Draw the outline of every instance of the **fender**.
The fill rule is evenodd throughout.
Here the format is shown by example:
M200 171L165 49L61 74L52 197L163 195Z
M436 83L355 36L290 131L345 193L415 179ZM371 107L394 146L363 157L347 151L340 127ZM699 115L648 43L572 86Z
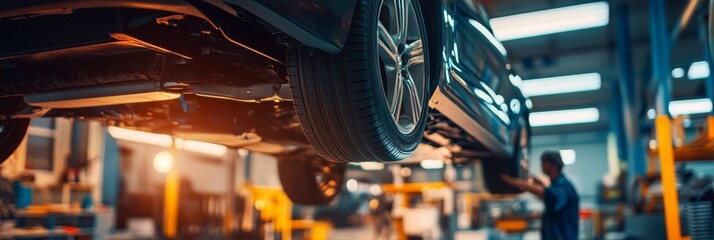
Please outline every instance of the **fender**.
M224 2L240 7L252 13L265 21L284 33L308 46L319 49L331 54L339 53L344 45L351 23L354 10L356 6L356 0L224 0Z

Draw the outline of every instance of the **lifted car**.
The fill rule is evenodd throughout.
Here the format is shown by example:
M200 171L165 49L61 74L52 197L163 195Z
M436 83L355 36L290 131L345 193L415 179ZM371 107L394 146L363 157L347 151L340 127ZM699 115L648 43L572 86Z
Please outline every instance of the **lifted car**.
M297 204L326 204L341 190L345 162L396 161L409 156L421 142L450 148L455 161L472 161L478 158L482 164L487 187L493 193L517 193L517 189L504 185L498 177L502 174L524 177L529 135L527 100L519 90L520 78L511 72L503 46L494 38L485 13L479 3L467 0L182 0L64 1L32 0L0 3L0 126L0 159L8 158L24 137L30 118L45 117L96 120L108 125L159 133L273 154L278 157L280 178L287 193Z

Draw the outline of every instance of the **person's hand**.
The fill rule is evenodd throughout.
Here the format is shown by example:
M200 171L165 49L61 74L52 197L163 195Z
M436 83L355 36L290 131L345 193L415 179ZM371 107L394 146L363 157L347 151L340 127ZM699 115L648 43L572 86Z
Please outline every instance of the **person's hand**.
M518 179L506 174L502 174L501 177L502 180L506 183L510 185L516 185L518 181Z
M532 183L533 184L539 186L546 187L550 184L548 182L543 180L542 178L533 176L535 177L531 177L530 179Z
M532 177L530 178L532 182L532 183L536 185L545 186L545 184L540 178L536 177Z

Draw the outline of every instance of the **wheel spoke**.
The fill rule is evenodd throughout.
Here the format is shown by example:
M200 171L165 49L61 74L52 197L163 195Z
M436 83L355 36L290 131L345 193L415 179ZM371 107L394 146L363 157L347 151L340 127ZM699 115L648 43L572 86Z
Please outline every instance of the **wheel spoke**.
M393 88L391 93L390 102L390 111L395 120L398 122L401 114L401 109L402 103L404 96L404 84L401 78L402 77L397 77L395 80Z
M423 64L424 60L424 54L423 50L422 41L421 39L418 40L413 42L408 45L407 50L409 55L408 60L406 64L407 68L411 67L411 66L419 64Z
M388 65L392 66L396 65L397 60L397 46L393 39L391 35L380 21L378 24L378 34L379 54L380 58Z
M421 115L421 110L422 104L419 98L420 97L419 92L415 83L411 76L405 76L405 86L408 92L409 97L408 100L410 101L404 104L409 104L409 111L411 122L415 124L419 118L420 113Z
M397 33L397 39L396 37L398 43L405 43L407 37L408 32L410 11L409 9L411 4L410 0L394 0L394 8L396 21L395 21Z

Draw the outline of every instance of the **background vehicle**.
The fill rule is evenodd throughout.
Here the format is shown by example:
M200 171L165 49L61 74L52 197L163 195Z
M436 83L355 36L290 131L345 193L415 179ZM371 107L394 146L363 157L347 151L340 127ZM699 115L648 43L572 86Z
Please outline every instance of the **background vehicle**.
M274 154L280 158L281 177L287 192L296 203L328 203L340 189L344 167L338 163L368 161L395 161L407 157L422 140L426 128L428 144L458 147L453 156L459 161L482 160L488 189L497 193L514 193L518 190L501 185L500 174L523 176L522 161L528 146L529 127L525 99L516 86L518 78L510 72L505 59L506 52L493 36L482 8L471 1L364 0L182 1L97 1L14 1L0 4L0 31L4 36L0 41L0 146L0 159L5 159L21 141L31 117L60 117L97 120L109 125L174 135L182 138L209 142Z

